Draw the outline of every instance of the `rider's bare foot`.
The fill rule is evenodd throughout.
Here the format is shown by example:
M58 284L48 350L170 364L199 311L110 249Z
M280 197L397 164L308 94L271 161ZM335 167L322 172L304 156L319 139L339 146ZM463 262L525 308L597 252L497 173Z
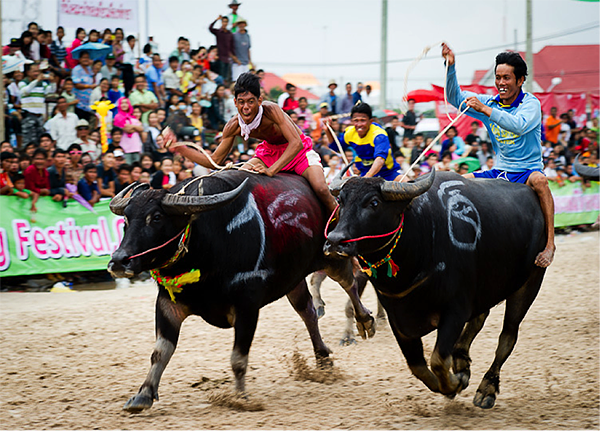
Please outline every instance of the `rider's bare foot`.
M551 248L547 247L541 252L540 252L536 258L535 263L536 265L541 267L544 268L548 267L552 262L553 260L556 247Z

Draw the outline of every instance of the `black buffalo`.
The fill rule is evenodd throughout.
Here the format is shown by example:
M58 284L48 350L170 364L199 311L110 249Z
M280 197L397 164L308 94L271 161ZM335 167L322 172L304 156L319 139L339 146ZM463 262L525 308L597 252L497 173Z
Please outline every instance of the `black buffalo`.
M395 183L376 178L361 179L352 178L337 188L340 202L339 223L329 235L325 247L326 255L342 257L359 255L364 268L382 261L370 278L387 313L391 328L413 374L431 390L452 397L467 387L470 376L470 362L469 351L472 341L483 326L490 309L506 299L504 323L494 361L482 381L474 397L474 405L484 408L492 408L499 389L499 375L501 367L512 351L517 339L519 325L539 291L545 271L533 263L546 242L545 226L538 198L530 187L501 180L483 180L465 179L456 173L431 173L415 183ZM428 367L423 352L421 337L437 329L437 340ZM394 232L388 236L351 242L344 241L370 235L378 235ZM402 230L396 230L403 220Z
M231 359L237 390L243 393L249 351L255 331L260 308L286 295L305 323L319 364L328 364L330 351L321 339L316 314L304 278L313 271L325 268L330 276L340 283L353 299L359 318L359 332L364 336L372 336L375 330L370 312L363 307L359 300L351 262L326 259L323 254L323 229L328 215L306 181L301 176L284 174L272 178L238 171L230 171L204 178L196 178L182 183L169 190L147 190L147 185L133 184L124 190L111 201L111 211L125 217L124 237L108 266L109 271L118 277L131 276L145 270L158 269L159 290L156 305L156 343L151 358L151 368L138 393L125 404L124 409L134 412L151 407L158 394L160 378L176 347L182 322L189 315L199 315L210 324L223 328L234 327L235 339ZM182 286L172 285L181 274L186 282Z

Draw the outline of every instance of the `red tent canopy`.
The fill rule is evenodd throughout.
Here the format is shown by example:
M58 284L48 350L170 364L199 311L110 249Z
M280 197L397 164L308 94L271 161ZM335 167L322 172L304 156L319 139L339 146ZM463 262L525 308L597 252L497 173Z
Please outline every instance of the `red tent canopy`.
M262 84L266 92L269 93L271 89L277 87L284 91L287 83L289 83L274 73L266 72L263 80ZM320 98L314 94L306 90L297 87L296 95L296 99L301 97L305 97L309 100L319 100Z
M409 92L407 95L407 100L414 99L416 103L428 102L435 101L443 100L443 96L444 95L440 96L439 92L433 90L420 89Z

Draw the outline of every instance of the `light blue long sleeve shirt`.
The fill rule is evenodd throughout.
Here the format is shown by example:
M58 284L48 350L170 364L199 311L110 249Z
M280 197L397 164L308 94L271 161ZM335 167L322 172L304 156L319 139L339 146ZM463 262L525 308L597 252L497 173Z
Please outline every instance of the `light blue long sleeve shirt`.
M502 105L498 97L473 93L474 92L461 91L456 76L455 65L449 66L446 88L449 103L458 109L461 103L468 97L475 96L484 104L492 108L492 113L490 117L471 108L465 113L471 117L482 121L488 132L493 150L497 155L494 168L509 172L522 172L528 170L543 170L541 138L541 105L538 99L530 93L521 93L512 105L508 106Z

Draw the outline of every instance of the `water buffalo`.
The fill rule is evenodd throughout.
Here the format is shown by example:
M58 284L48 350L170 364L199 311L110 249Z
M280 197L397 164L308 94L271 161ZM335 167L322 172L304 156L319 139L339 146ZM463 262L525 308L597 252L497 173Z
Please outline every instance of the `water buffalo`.
M345 184L333 186L339 194L340 210L338 225L329 233L324 249L327 256L345 257L358 255L388 315L389 324L413 374L431 390L452 397L467 387L470 376L469 346L483 326L490 309L500 302L506 300L504 323L494 361L476 391L473 404L482 408L492 408L499 389L499 375L501 367L512 351L517 339L519 325L539 291L545 271L534 264L536 256L546 243L544 221L537 196L530 187L501 180L466 179L454 173L434 172L414 183L387 182L379 178L350 178ZM437 328L437 338L429 368L424 357L421 338Z
M318 364L328 364L330 351L321 339L316 313L304 278L311 272L325 268L330 276L345 288L355 304L359 331L364 336L373 336L375 328L370 313L359 301L351 262L325 258L322 250L325 239L322 234L327 216L319 200L302 177L283 173L272 178L239 171L227 171L209 177L190 179L168 190L147 190L147 185L132 184L113 199L110 206L113 213L126 216L124 237L107 268L116 277L129 277L145 270L152 270L159 287L156 305L156 343L151 358L151 368L138 393L125 404L124 410L135 412L151 407L157 395L160 378L176 347L182 322L189 315L198 315L215 327L234 328L235 337L231 360L237 390L244 393L248 354L255 332L260 308L285 295L303 320L309 332Z

